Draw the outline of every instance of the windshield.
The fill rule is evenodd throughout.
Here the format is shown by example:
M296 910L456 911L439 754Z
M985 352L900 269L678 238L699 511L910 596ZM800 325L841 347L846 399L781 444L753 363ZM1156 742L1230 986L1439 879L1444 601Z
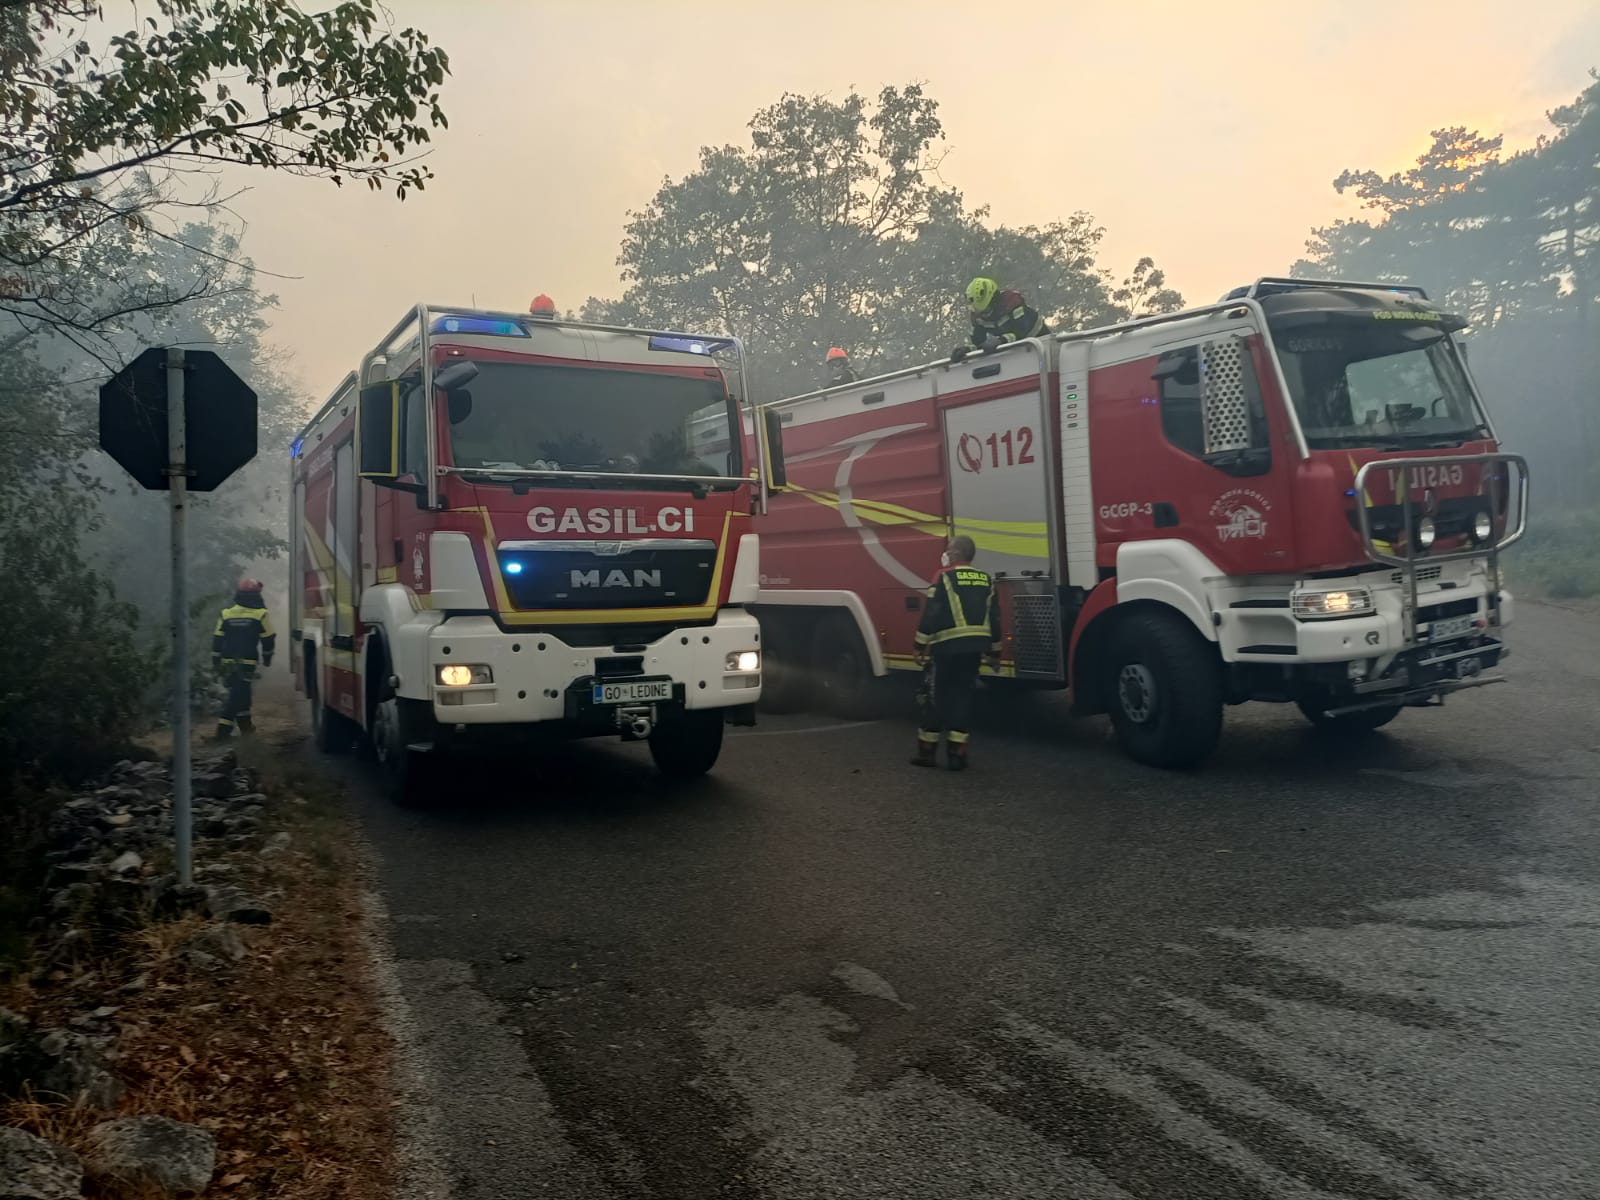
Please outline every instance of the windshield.
M456 467L492 470L539 470L732 478L742 475L738 440L730 436L734 420L730 401L721 379L595 368L478 361L479 373L466 387L450 393L447 404L450 446Z
M1481 425L1466 375L1449 338L1441 330L1415 327L1395 329L1332 321L1274 330L1274 338L1287 383L1310 448L1386 445L1453 445L1480 434Z

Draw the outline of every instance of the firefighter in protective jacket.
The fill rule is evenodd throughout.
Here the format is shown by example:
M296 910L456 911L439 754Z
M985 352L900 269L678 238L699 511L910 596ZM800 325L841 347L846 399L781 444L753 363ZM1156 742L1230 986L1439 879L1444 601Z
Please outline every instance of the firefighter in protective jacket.
M989 351L1022 339L1042 336L1049 333L1049 328L1037 310L1030 306L1020 292L1012 289L1001 290L995 280L979 276L969 283L966 293L972 318L971 342L978 350ZM959 347L951 358L957 362L968 353L967 347Z
M915 640L917 660L926 666L931 658L931 702L919 725L917 755L910 761L917 766L934 766L941 733L947 735L947 766L954 771L967 767L970 716L980 668L985 660L997 665L1002 641L992 579L987 573L972 566L976 546L968 535L952 537L942 561L942 569L929 587Z
M848 353L840 347L832 347L826 354L824 367L825 379L823 386L829 388L855 382L859 379L851 363Z
M252 684L257 675L258 664L270 667L275 649L275 635L262 596L263 583L248 577L240 580L232 604L221 611L214 631L212 643L212 663L227 687L227 698L214 735L219 739L230 737L235 728L247 733L253 731L251 712Z

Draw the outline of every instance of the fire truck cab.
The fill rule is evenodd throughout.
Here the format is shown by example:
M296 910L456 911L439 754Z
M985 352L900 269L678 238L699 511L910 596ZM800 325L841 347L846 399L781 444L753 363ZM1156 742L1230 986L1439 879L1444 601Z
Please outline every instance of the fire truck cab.
M1075 712L1108 712L1124 749L1142 762L1178 768L1202 761L1218 742L1224 706L1251 700L1293 702L1318 725L1365 731L1461 689L1499 682L1513 600L1502 584L1498 554L1525 530L1528 474L1522 458L1500 452L1490 417L1468 369L1459 319L1439 311L1416 286L1263 278L1214 305L1041 339L776 402L789 484L760 521L764 564L755 608L767 635L767 701L789 707L819 696L838 712L863 711L877 676L913 666L913 638L923 597L948 536L964 532L978 545L976 564L996 577L1005 635L1000 677L1023 685L1071 688Z
M404 316L337 388L291 447L291 650L297 683L308 699L317 743L328 752L368 744L397 796L416 796L421 768L444 753L537 733L646 740L657 765L670 776L695 777L715 764L726 722L750 724L761 692L761 632L747 606L756 596L759 545L751 524L773 480L760 438L743 436L744 356L738 339L579 324L546 316L419 305Z

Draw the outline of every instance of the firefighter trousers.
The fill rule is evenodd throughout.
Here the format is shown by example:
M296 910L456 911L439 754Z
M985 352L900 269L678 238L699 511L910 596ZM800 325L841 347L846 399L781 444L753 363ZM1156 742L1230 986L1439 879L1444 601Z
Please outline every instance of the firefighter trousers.
M236 727L245 732L253 731L253 723L251 711L253 682L256 674L256 665L252 663L223 663L223 677L228 692L216 731L219 737L227 737Z
M919 731L919 742L925 746L937 746L942 733L948 734L949 745L963 747L968 743L970 719L983 653L960 651L932 655L929 673L931 695Z

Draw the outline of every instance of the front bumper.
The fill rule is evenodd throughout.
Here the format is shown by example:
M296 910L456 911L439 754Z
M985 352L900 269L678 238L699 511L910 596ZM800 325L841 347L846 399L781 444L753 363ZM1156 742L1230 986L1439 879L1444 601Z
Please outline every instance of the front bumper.
M1401 571L1369 571L1342 577L1301 581L1298 585L1245 583L1223 596L1217 608L1219 642L1226 661L1289 664L1361 664L1362 677L1375 678L1390 672L1405 655L1410 662L1445 649L1462 649L1475 640L1490 639L1499 644L1514 615L1512 594L1501 588L1497 613L1490 600L1490 578L1481 559L1443 565L1419 583L1415 616L1407 614L1407 593ZM1289 595L1296 587L1330 590L1368 589L1373 595L1374 611L1362 616L1314 620L1296 619L1289 606ZM1459 628L1466 617L1470 628Z
M754 617L740 609L724 609L713 624L680 628L648 644L620 646L573 646L562 640L558 631L506 632L487 616L453 617L433 627L427 634L428 677L402 681L401 694L430 701L435 719L443 725L505 725L563 721L588 725L613 718L614 708L595 706L588 699L596 682L642 679L670 680L672 699L660 702L661 707L695 710L751 706L761 699L761 673L725 671L729 654L760 649L760 627ZM437 668L447 663L489 667L492 682L449 688L437 683Z
M1505 681L1505 676L1492 673L1507 653L1502 641L1489 637L1473 637L1435 646L1414 647L1394 657L1380 676L1351 683L1347 690L1337 691L1340 701L1327 709L1331 716L1397 704L1420 706L1438 703L1445 694Z

